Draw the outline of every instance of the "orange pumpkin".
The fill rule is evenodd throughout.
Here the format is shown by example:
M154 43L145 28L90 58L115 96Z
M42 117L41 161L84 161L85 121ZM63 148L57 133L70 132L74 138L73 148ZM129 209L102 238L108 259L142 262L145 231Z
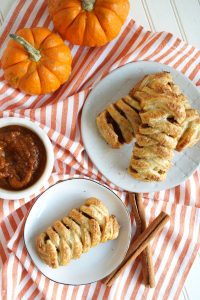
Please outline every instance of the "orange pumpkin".
M11 34L10 37L12 38L9 42L2 56L1 65L4 71L4 77L12 87L17 88L27 94L45 94L53 92L59 88L69 77L71 70L72 57L71 56L70 50L64 43L61 37L50 31L46 28L25 28L18 31L15 35Z
M49 12L53 20L54 25L56 29L61 35L65 39L69 40L71 43L81 45L93 47L96 46L101 46L115 38L118 34L128 15L130 5L128 0L48 0Z

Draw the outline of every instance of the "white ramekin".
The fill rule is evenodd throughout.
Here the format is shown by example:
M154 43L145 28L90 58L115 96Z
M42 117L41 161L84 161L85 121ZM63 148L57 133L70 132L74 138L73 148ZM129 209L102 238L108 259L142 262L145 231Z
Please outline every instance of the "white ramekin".
M17 125L25 127L31 130L32 131L40 138L44 145L46 152L47 159L45 168L39 179L32 185L29 187L23 190L17 191L13 191L0 188L0 198L6 199L13 200L24 198L32 195L39 191L44 185L48 180L52 172L53 167L54 163L54 154L52 145L47 135L38 125L33 122L29 120L24 118L11 117L7 117L5 118L1 118L0 121L0 128L11 125Z

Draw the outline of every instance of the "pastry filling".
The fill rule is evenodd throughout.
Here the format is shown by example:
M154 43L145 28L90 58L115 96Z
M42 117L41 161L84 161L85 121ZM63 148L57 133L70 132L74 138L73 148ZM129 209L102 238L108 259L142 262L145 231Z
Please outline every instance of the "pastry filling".
M114 130L118 137L119 142L122 144L124 144L125 140L124 139L121 131L119 126L111 116L107 110L106 112L106 117L108 124L111 124L112 125Z
M174 124L178 124L177 123L173 117L168 117L167 119L170 123Z
M93 219L90 215L84 212L81 212L83 216L84 216L89 219Z
M49 240L50 239L48 235L46 234L44 238L44 240L46 243L48 239Z
M126 114L119 108L121 107L118 107L115 103L114 105L115 109L126 119L127 119Z
M131 166L129 168L131 172L138 173L138 171Z
M137 112L139 115L140 110L139 112L139 108L138 110L137 108L130 105L128 101L127 101L123 98L122 97L123 102L133 110ZM136 99L134 100L138 102ZM134 99L134 98L133 97L133 99Z

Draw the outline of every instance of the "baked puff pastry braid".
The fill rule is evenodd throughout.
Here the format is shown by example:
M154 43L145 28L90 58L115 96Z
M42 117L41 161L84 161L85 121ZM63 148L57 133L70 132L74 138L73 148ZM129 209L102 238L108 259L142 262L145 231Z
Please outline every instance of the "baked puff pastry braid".
M139 128L139 132L136 135L136 143L132 153L132 157L128 171L130 175L139 180L146 181L161 181L165 179L167 172L171 166L171 162L173 155L175 149L182 132L182 128L181 125L185 119L186 115L185 108L185 104L186 100L179 90L173 83L171 75L166 72L147 76L131 91L132 96L138 100L141 108L140 116L142 124Z
M139 124L150 124L150 126L154 126L156 122L157 129L162 131L167 135L180 139L175 150L181 151L196 144L200 138L200 127L199 125L200 117L197 111L191 108L186 98L182 93L178 85L176 85L170 73L165 72L148 75L132 89L128 95L114 103L114 104L121 113L130 122L133 129L133 138L139 132L144 133ZM101 135L112 148L120 148L124 143L128 143L129 137L125 142L122 132L130 133L130 128L126 128L126 126L122 126L121 120L118 118L113 119L106 109L96 119L98 129ZM180 126L169 121L171 109L175 114L174 118ZM149 103L149 95L154 98L154 102ZM140 114L142 107L144 111L149 110L150 111ZM119 127L119 123L121 124L121 128ZM150 110L151 107L155 109Z
M194 146L200 139L200 118L199 114L196 110L191 107L186 97L182 93L178 85L175 84L172 77L170 73L164 72L150 75L145 78L142 82L138 83L135 87L130 93L134 98L137 89L141 89L143 86L147 91L149 87L150 88L155 90L160 93L165 95L166 99L170 99L172 96L172 106L174 101L177 106L177 98L179 103L179 104L183 103L185 108L185 113L186 114L179 113L182 112L177 108L177 112L179 112L177 116L177 120L181 127L175 132L177 128L169 124L164 123L160 119L160 127L164 126L169 133L173 132L179 136L179 140L175 149L179 152L186 149L186 148ZM147 115L143 114L144 119ZM152 91L151 94L156 96ZM183 118L185 114L185 116L184 121Z
M97 116L96 121L97 127L101 135L108 144L113 148L120 148L123 144L127 143L127 144L131 142L133 138L138 131L139 126L141 122L140 117L138 113L140 111L140 107L138 101L128 95L120 99L114 103L109 105L106 109Z
M83 252L88 252L90 248L96 246L100 243L103 243L109 240L115 240L118 236L120 227L116 218L114 215L109 215L109 213L103 202L95 198L88 198L85 202L79 209L72 209L68 215L61 220L57 220L43 232L36 237L36 249L41 259L48 265L53 268L56 268L67 265L71 259L79 259Z

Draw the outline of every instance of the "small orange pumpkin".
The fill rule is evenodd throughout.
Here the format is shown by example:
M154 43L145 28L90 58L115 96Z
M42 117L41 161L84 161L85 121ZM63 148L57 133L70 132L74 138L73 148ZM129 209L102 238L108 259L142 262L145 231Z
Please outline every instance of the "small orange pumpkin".
M128 0L48 0L48 4L49 12L53 20L54 25L56 29L61 35L65 39L69 40L71 43L81 45L93 47L96 46L101 46L112 40L119 34L120 30L126 19L129 11L130 6Z
M56 90L68 79L71 72L71 67L72 59L70 50L64 43L61 37L45 28L24 28L17 31L16 35L12 34L9 36L12 38L9 42L2 56L1 65L4 71L4 77L12 87L17 88L27 94L45 94L53 92Z

